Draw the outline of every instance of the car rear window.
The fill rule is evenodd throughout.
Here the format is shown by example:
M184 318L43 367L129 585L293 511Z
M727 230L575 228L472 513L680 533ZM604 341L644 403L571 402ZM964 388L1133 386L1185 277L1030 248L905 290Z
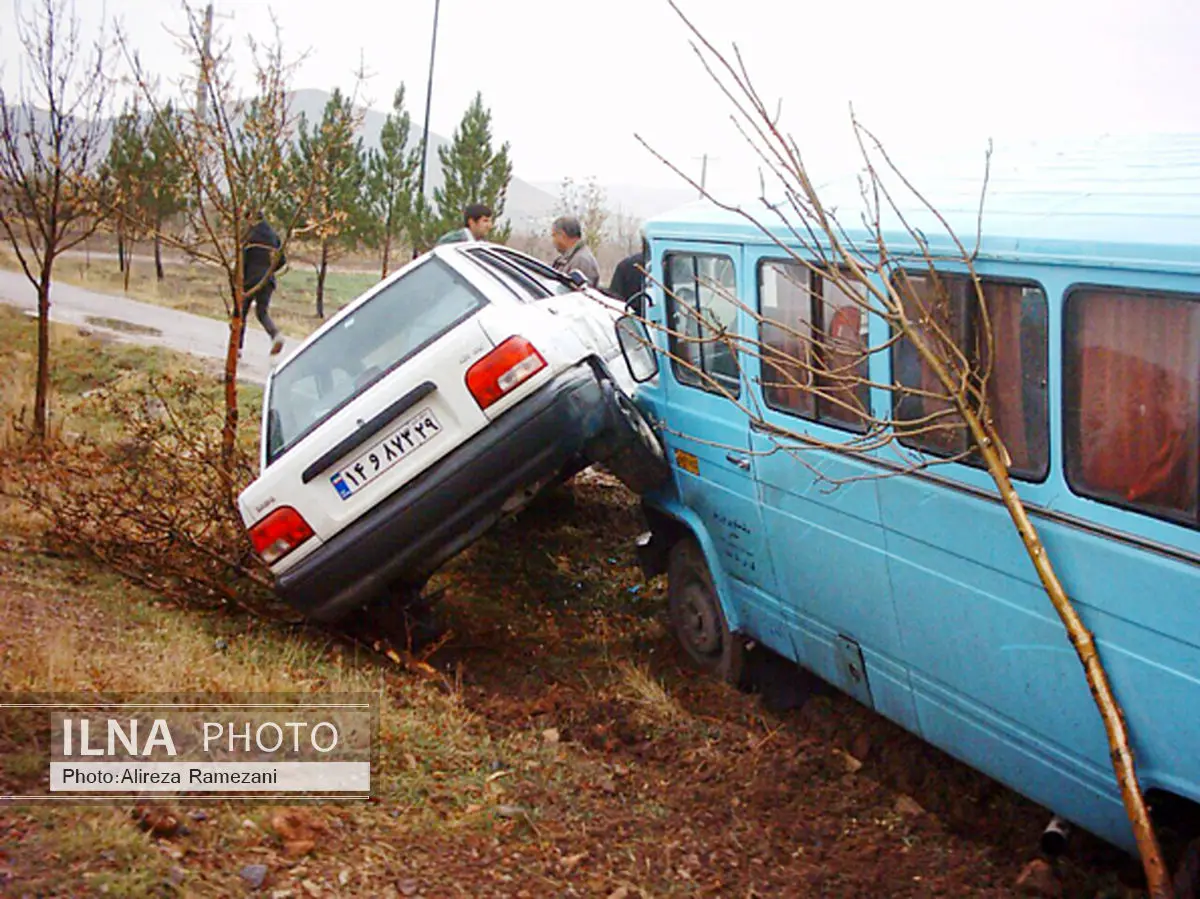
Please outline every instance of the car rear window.
M431 257L349 312L273 375L267 417L267 459L268 465L333 414L396 367L479 310L487 302L485 297L442 260Z

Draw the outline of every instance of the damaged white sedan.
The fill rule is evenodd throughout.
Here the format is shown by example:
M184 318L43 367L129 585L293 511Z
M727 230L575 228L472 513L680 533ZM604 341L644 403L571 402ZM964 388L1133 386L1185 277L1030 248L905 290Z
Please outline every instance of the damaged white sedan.
M280 597L313 619L332 622L374 602L417 595L432 572L503 518L525 506L541 488L600 461L637 492L651 488L668 474L660 443L624 391L632 386L614 328L622 310L616 302L518 251L484 242L439 247L386 279L339 312L272 372L265 387L260 476L240 494L240 511L257 550L272 570Z

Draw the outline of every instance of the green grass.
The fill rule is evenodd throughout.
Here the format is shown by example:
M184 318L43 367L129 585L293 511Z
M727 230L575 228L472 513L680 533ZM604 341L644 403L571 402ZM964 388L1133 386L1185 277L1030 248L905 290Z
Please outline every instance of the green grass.
M170 377L186 371L199 371L211 376L208 396L218 402L222 391L219 366L213 362L157 347L145 347L118 341L69 326L52 324L50 357L51 373L51 420L54 433L86 434L103 439L114 437L121 431L122 417L103 411L98 403L85 402L93 392L108 388L133 392L146 387L152 381ZM12 439L16 421L31 422L36 371L37 321L11 307L0 305L0 371L8 373L0 382L0 447ZM263 390L254 384L239 383L239 407L244 429L252 438L256 430Z
M230 293L225 273L219 268L195 262L173 261L164 267L165 278L161 283L156 279L152 257L135 255L127 290L115 259L72 256L60 258L55 267L55 279L102 293L128 296L133 299L220 320L226 320ZM317 276L313 266L297 262L278 277L270 308L272 318L285 334L295 337L306 337L323 322L316 317L315 297ZM327 273L325 288L325 311L327 318L379 281L377 271L351 272L332 271ZM0 251L0 266L16 270L17 264L10 251Z

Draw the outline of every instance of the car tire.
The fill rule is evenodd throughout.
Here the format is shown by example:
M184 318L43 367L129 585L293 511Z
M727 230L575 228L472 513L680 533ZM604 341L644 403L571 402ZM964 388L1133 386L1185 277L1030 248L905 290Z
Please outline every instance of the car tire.
M671 629L690 661L701 671L736 687L743 686L746 669L746 649L744 639L731 632L702 550L693 537L687 537L677 542L670 551L668 565L668 606Z
M610 415L610 439L604 442L613 448L598 460L633 492L641 495L661 486L671 474L661 442L643 414L628 396L609 381L604 381L604 388Z

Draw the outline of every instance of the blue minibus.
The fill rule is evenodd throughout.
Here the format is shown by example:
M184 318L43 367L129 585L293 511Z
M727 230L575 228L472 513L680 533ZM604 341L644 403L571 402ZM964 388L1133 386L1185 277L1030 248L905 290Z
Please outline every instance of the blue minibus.
M863 435L861 423L809 381L772 372L771 351L794 360L828 334L874 348L889 346L888 322L851 301L790 229L764 213L763 223L699 202L646 222L649 285L639 303L655 358L625 359L641 382L635 399L661 435L673 477L642 500L650 528L639 549L647 574L667 573L672 630L688 655L702 670L735 681L748 645L768 646L906 729L1113 844L1135 851L1104 731L1081 665L987 472L972 460L965 431L908 434L900 450L942 465L896 467L896 447L860 440L857 453L837 449ZM950 299L950 325L965 335L980 327L978 305L963 301L979 278L994 338L989 404L1011 460L1010 474L1066 590L1093 634L1126 717L1141 781L1152 805L1200 803L1200 163L1140 161L1123 174L1010 182L987 200L978 235L978 208L966 203L940 209L971 251L971 267L932 229L889 233L890 277L940 281ZM881 418L896 417L894 384L919 385L925 373L903 340L866 356L855 400ZM781 433L811 438L788 447Z

